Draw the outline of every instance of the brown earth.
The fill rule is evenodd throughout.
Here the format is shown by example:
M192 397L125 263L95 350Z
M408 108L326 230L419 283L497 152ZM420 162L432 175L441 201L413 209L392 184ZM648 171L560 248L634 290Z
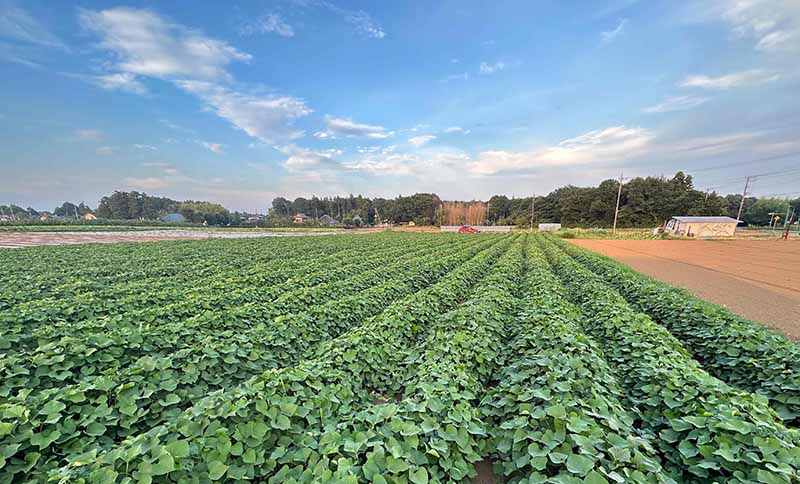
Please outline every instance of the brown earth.
M673 285L685 288L701 298L719 304L740 315L778 330L793 339L800 339L800 241L766 240L693 240L571 240L574 244L601 253L628 265L638 271Z
M155 230L101 232L0 232L0 248L16 248L46 245L65 245L99 243L146 242L168 240L197 240L222 238L229 239L271 237L304 236L310 235L314 236L336 234L340 232L324 232L320 231L306 232L227 231L199 230Z

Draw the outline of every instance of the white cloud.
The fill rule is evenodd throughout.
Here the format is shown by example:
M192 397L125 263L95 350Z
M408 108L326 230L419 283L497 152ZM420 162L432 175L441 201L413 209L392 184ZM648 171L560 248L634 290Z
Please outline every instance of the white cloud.
M362 10L352 10L341 7L327 0L292 0L295 5L306 8L311 7L325 9L340 17L346 22L354 26L356 32L363 36L371 38L380 39L385 37L386 33L377 21L372 18L368 13Z
M75 131L75 134L78 139L86 141L98 141L103 139L104 135L101 131L94 129L80 129Z
M345 21L354 26L359 33L367 37L381 39L387 36L385 32L370 15L363 11L355 11L345 15Z
M452 126L454 127L449 127L444 130L445 133L450 134L458 133L461 134L466 135L471 133L471 130L456 126Z
M214 80L229 80L230 76L224 68L233 61L249 61L251 56L236 49L225 42L208 37L196 31L170 22L152 11L122 7L117 7L102 11L80 10L80 21L83 26L101 37L101 46L115 55L115 66L118 71L137 75L161 78L184 78Z
M247 134L264 142L272 144L285 140L298 138L303 135L302 131L297 130L292 127L293 121L312 112L302 100L288 96L258 96L239 93L209 82L184 80L175 82L178 86L202 99L216 114Z
M624 18L619 20L617 27L609 31L605 31L601 32L601 39L603 43L609 43L616 39L620 35L624 32L625 27L628 22L628 19Z
M469 160L469 156L462 151L445 148L431 150L425 149L410 153L397 152L396 147L392 146L382 149L369 151L360 158L343 163L344 169L375 175L413 176L421 180L429 181L436 180L450 180L462 173L464 164Z
M129 73L114 73L96 76L90 76L91 82L106 90L119 90L139 94L146 94L148 89L140 82L134 74Z
M26 11L20 8L10 4L0 5L0 37L4 37L27 43L69 51L69 48L56 36L52 33L40 22Z
M157 151L157 147L151 145L143 144L133 144L134 148L147 151Z
M461 80L465 81L469 79L469 74L466 72L459 74L453 74L441 79L440 78L440 82L446 83L452 81Z
M755 69L716 77L711 77L703 75L692 75L687 77L680 85L682 87L695 87L707 89L729 89L737 87L759 85L775 81L781 78L779 74L759 69Z
M753 132L742 132L730 134L698 137L686 139L675 142L662 144L658 147L659 151L675 154L681 157L692 156L711 156L742 149L744 144L758 138L763 133Z
M219 143L215 143L204 141L200 141L199 143L204 147L210 151L217 154L222 154L223 152L223 145Z
M420 147L437 138L435 137L437 136L428 134L429 135L423 135L412 137L408 139L408 143L416 147Z
M505 62L499 61L491 65L490 63L484 62L481 63L479 69L481 74L488 75L504 70L506 66Z
M355 122L351 119L330 116L326 116L325 120L326 130L315 132L314 136L320 139L334 139L337 137L365 138L374 139L385 139L390 137L394 134L382 126L365 124Z
M108 146L101 146L103 147L99 147L95 150L96 154L103 156L109 156L115 153L116 152L116 148Z
M735 34L743 38L751 38L756 42L755 48L762 51L771 52L800 52L800 3L795 0L716 0L716 10L723 20L730 24Z
M587 164L608 161L621 161L639 155L651 146L654 136L648 129L634 127L616 126L599 130L591 131L577 137L565 140L554 146L545 147L528 152L514 152L493 150L483 152L468 166L471 172L478 175L489 175L505 171L517 171L545 167Z
M125 184L131 189L144 190L152 190L163 189L169 186L169 182L163 178L153 177L147 177L141 178L129 177L124 180Z
M270 13L256 20L255 22L247 24L242 27L241 32L244 35L252 35L260 33L274 33L282 37L290 38L295 35L294 29L282 19L280 15L274 13Z
M335 149L316 151L294 145L275 147L288 157L283 163L288 170L293 172L305 170L311 168L316 168L322 165L332 166L337 165L334 157L342 155L343 151Z
M688 110L703 104L707 102L710 99L704 97L688 96L678 96L676 97L670 97L661 103L656 105L644 108L642 112L649 113L664 113L668 112Z

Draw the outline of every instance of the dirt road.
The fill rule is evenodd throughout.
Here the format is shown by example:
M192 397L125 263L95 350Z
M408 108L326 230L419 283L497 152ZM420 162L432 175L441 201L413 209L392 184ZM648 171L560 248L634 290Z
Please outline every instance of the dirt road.
M779 330L793 339L800 339L800 241L758 240L690 241L674 240L570 240L575 244L609 256L632 267L638 271L674 285L686 288L699 297L727 307L735 313Z

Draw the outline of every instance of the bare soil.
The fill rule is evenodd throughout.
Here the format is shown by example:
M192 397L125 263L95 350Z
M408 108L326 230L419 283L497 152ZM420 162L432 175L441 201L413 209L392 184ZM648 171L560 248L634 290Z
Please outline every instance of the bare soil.
M215 238L248 238L331 235L339 232L308 231L286 232L244 231L186 230L159 230L118 231L112 232L88 232L84 231L70 232L0 232L0 248L15 248L46 245L65 245L99 243L148 242L166 240L199 240Z
M703 240L570 240L577 245L601 253L628 265L638 271L668 283L687 289L700 298L722 305L735 313L778 330L793 339L800 339L800 240Z

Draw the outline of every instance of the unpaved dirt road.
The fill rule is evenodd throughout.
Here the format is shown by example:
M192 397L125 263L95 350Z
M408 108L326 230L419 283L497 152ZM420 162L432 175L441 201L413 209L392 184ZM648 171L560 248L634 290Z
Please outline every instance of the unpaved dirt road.
M685 241L681 240L570 240L575 244L611 257L630 266L638 271L674 285L686 288L699 297L727 307L735 313L779 330L793 339L800 339L800 241L756 240Z

